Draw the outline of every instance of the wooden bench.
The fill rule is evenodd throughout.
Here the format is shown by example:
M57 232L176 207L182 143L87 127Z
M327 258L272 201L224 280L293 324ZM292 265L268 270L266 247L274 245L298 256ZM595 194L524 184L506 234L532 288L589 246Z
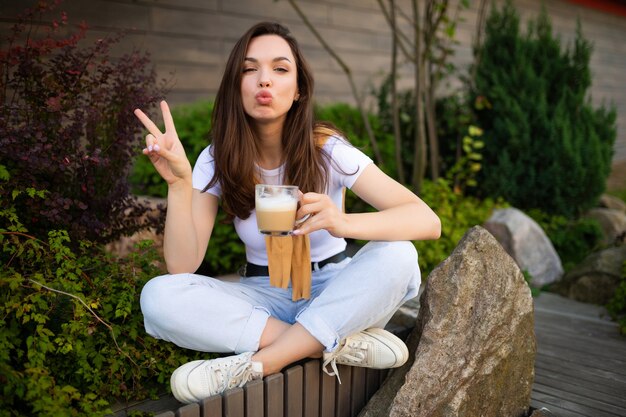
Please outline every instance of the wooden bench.
M154 417L350 417L357 416L370 398L374 395L388 374L389 370L378 370L338 365L342 384L338 383L336 377L329 376L322 371L321 361L317 359L310 359L295 363L281 372L247 384L242 388L235 388L197 403L185 405L174 411L167 411ZM388 329L403 339L409 335L410 329Z

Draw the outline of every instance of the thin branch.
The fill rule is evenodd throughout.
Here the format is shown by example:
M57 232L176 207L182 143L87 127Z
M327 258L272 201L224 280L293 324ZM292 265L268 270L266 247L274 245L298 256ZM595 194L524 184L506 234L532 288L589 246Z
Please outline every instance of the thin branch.
M406 59L412 62L414 58L408 48L411 47L411 42L405 33L398 29L397 25L395 21L396 19L391 16L392 12L395 15L396 8L392 5L391 8L394 10L387 11L382 0L377 0L382 12L388 23L392 29L392 33L396 42L399 46L403 53Z
M296 3L295 0L288 0L289 3L300 17L304 23L318 40L326 51L332 56L342 69L347 76L352 93L357 103L357 107L359 108L363 122L369 138L376 161L379 164L383 164L383 159L381 154L372 128L363 106L363 101L359 94L353 79L351 71L347 65L328 44L322 37Z
M414 153L412 183L413 190L416 194L420 193L425 173L426 163L426 137L424 114L424 104L423 100L424 92L424 84L425 58L422 53L423 44L421 39L422 33L422 29L420 25L419 7L418 0L412 0L413 19L415 23L414 29L415 69L414 78L415 86L415 116L416 122L414 135Z
M84 307L88 309L91 314L101 323L108 329L115 344L119 352L130 360L135 366L140 367L128 354L121 349L118 343L113 330L112 326L110 325L98 316L89 305L79 297L73 294L60 290L49 287L35 280L28 278L28 282L29 281L46 289L53 292L68 296L79 301Z
M51 246L46 242L41 240L31 235L25 233L14 231L0 231L0 235L7 235L22 236L32 240L34 240L48 247ZM82 276L93 289L94 285L92 281L87 274L86 275L84 271L80 271ZM13 258L6 264L9 265L13 259ZM68 259L65 255L64 258L66 260Z
M0 234L5 235L14 235L26 237L30 239L37 240L40 242L45 244L45 242L43 242L31 235L26 234L26 233L14 231L2 231Z
M398 178L401 183L405 184L405 178L402 157L402 143L400 129L399 107L397 89L397 60L398 38L396 35L397 30L396 23L395 4L394 0L389 0L390 6L391 30L394 35L392 39L391 79L391 93L392 115L393 128L395 147L395 154ZM384 7L381 2L381 8Z
M472 86L476 77L476 71L479 64L481 60L481 51L480 47L482 44L482 36L484 32L485 21L486 15L486 0L481 0L479 8L478 19L476 26L476 37L474 43L474 50L476 54L475 58L475 62L472 68L471 79Z

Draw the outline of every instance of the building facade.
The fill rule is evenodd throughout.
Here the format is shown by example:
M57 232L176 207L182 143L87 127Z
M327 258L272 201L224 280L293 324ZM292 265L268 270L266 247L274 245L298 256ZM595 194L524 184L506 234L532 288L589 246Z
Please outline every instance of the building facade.
M167 100L174 104L212 98L216 93L228 53L239 36L253 24L261 20L276 20L287 25L299 40L315 74L317 100L321 103L341 101L355 103L345 74L302 21L288 0L65 0L58 9L67 12L70 23L86 22L89 27L88 38L93 40L120 29L128 30L128 34L114 52L120 54L134 47L149 51L160 78L169 79L172 87ZM554 30L566 44L575 37L577 18L581 20L584 36L595 44L591 65L593 82L591 97L594 103L615 104L618 114L618 136L615 147L613 182L626 188L626 5L621 0L513 0L523 20L537 16L544 3L552 22ZM391 32L376 0L297 0L297 4L328 43L342 58L352 71L358 89L365 95L378 87L390 68ZM463 71L472 61L471 45L475 36L479 0L472 0L470 9L461 12L462 21L457 30L455 52L452 61ZM0 32L6 34L12 24L13 17L35 0L5 0L0 3ZM408 88L411 84L411 67L403 65L401 85ZM410 1L396 0L407 13L411 14Z

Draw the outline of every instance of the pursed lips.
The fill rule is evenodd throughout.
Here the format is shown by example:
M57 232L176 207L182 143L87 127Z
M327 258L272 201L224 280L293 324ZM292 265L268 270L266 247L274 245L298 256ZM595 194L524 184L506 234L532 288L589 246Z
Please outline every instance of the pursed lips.
M268 91L264 90L262 90L255 95L256 102L262 105L267 105L271 103L273 98L272 94Z

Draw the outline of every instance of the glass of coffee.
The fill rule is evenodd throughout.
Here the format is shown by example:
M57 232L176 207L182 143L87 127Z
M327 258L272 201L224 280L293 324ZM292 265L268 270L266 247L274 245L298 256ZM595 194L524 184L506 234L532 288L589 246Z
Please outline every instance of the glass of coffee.
M255 200L256 216L259 232L265 234L275 236L283 236L288 235L293 231L296 220L296 213L299 199L297 186L257 184L255 188Z

